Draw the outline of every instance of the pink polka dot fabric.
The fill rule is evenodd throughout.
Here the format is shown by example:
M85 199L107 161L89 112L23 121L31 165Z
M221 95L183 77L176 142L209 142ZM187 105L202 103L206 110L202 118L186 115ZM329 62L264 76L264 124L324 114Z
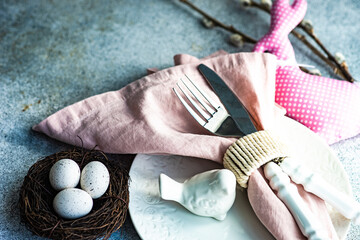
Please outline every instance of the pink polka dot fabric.
M360 89L359 85L339 80L318 76L311 75L303 72L296 65L295 54L292 46L287 36L297 25L303 18L306 12L307 4L306 0L295 0L292 5L289 5L289 0L275 0L271 12L271 24L269 32L255 45L254 52L268 52L277 56L279 60L283 60L289 63L289 66L279 66L276 73L276 86L275 101L287 110L287 115L301 123L317 133L326 140L329 145L340 140L352 137L360 133Z

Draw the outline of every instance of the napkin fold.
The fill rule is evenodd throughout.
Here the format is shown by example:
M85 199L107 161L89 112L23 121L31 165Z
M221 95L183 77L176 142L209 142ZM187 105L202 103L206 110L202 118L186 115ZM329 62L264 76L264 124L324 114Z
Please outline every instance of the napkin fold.
M174 59L177 66L155 72L138 80L117 91L113 91L94 96L78 102L55 113L32 128L60 141L75 145L81 144L77 136L81 137L84 148L93 148L96 144L100 150L110 153L134 153L182 155L207 159L221 163L225 151L236 139L216 136L208 132L195 121L176 97L172 90L178 80L187 75L213 98L219 100L196 68L200 62L208 66L217 72L234 92L250 113L258 130L271 128L278 117L283 115L284 111L274 103L275 95L275 74L277 61L274 55L266 53L245 53L227 54L223 52L218 52L208 57L200 60L189 55L176 55ZM273 192L263 174L262 168L251 175L248 185L248 192L249 200L257 216L276 239L305 239L289 211ZM299 192L314 214L319 218L320 222L329 234L329 239L337 239L335 231L332 225L323 200L307 192L298 184Z

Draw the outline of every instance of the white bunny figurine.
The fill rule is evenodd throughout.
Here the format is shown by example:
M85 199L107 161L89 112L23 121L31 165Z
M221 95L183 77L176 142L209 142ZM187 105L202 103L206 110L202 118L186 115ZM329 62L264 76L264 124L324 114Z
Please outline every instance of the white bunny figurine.
M233 173L226 169L217 169L204 172L196 175L188 179L183 183L177 182L164 174L160 174L159 182L160 188L160 194L163 199L175 201L182 205L191 212L197 215L208 217L212 217L218 220L224 220L228 211L234 203L236 194L236 179Z

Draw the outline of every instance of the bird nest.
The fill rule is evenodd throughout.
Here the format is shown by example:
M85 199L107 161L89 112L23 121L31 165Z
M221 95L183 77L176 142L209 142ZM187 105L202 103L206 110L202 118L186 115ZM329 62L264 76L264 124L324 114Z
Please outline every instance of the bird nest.
M34 164L29 170L20 189L19 204L21 219L30 231L39 236L54 239L95 239L101 237L108 239L112 233L116 231L122 226L125 221L129 202L128 182L129 178L128 173L124 168L110 161L103 152L94 150L90 151L86 151L82 149L73 149L75 150L61 152L45 157ZM54 198L57 193L51 186L49 180L49 171L55 162L65 158L69 158L77 162L81 170L88 162L96 160L103 163L108 169L110 176L110 184L105 194L101 197L94 200L93 207L90 213L83 217L73 220L67 220L60 217L55 213L52 204Z

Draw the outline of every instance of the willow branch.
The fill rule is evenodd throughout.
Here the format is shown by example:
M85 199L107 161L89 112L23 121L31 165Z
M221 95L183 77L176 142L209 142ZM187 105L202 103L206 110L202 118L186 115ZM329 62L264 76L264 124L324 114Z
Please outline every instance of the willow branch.
M334 73L338 75L344 79L350 82L354 82L354 79L349 72L347 68L340 64L336 59L327 49L320 40L314 33L314 32L304 27L304 26L300 24L296 27L302 28L301 29L309 35L318 45L321 49L325 52L326 56L319 51L307 40L305 36L299 33L295 30L294 29L291 33L308 47L319 57L327 64L333 69ZM270 14L270 9L269 9L262 5L254 1L251 1L250 6L257 8L261 10Z
M313 32L309 30L300 24L296 27L298 27L305 31L320 47L326 54L326 56L322 53L310 42L307 39L304 35L299 33L298 31L294 30L291 33L302 42L316 55L328 65L332 68L335 74L346 80L350 82L354 82L354 80L347 68L347 67L339 63L336 59L325 47L322 43ZM232 33L236 33L242 36L244 41L250 43L254 44L258 41L251 37L241 32L231 25L227 25L216 19L205 12L187 0L178 0L187 5L194 10L199 13L204 17L212 22L216 26L220 27ZM250 6L257 8L270 14L270 10L264 6L254 1L250 1ZM306 72L306 69L301 69Z
M308 41L304 35L295 30L294 29L291 33L302 42L316 55L320 58L333 69L334 73L335 73L340 76L340 77L345 78L344 75L342 75L338 68L335 66L333 62L324 55Z
M221 22L208 14L190 2L186 0L178 0L181 2L187 5L194 10L199 13L204 17L210 20L214 23L214 25L222 28L230 32L238 34L242 36L244 41L250 43L254 44L258 41L253 38L241 32L231 25L227 25Z
M335 63L336 67L337 68L333 68L335 73L339 75L340 74L342 74L345 79L350 82L354 82L354 78L352 76L349 72L348 69L338 62L334 56L328 51L318 37L312 32L307 29L303 26L302 25L298 25L299 29L300 28L308 34L319 46L325 53L326 54L328 59ZM340 70L340 72L336 72L339 70Z

